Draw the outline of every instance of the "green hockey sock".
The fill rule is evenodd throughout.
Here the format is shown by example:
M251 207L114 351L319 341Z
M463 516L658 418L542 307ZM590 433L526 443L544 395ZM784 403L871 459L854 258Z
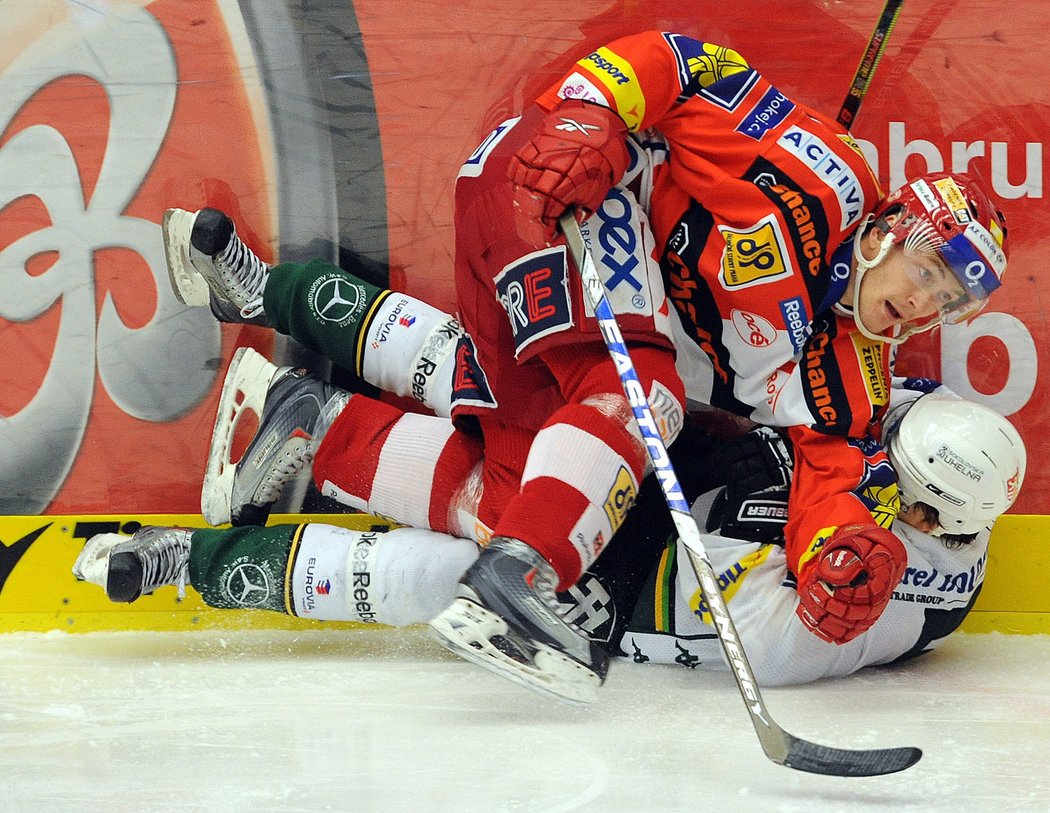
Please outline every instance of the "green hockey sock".
M224 609L265 609L288 614L286 602L289 556L294 542L306 525L279 525L271 527L244 527L225 529L199 529L192 533L189 566L190 582L209 606Z
M335 365L361 375L363 348L368 326L382 302L391 292L373 285L322 259L316 259L306 263L281 263L271 270L264 292L263 303L266 316L277 331L290 336L305 347L331 359Z

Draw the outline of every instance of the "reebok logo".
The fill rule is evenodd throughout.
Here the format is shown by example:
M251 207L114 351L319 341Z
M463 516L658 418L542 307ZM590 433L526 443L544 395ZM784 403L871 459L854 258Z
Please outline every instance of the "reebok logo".
M578 122L572 119L562 117L561 120L562 123L555 126L555 129L568 132L578 132L588 136L591 131L597 131L601 129L598 125L594 125Z

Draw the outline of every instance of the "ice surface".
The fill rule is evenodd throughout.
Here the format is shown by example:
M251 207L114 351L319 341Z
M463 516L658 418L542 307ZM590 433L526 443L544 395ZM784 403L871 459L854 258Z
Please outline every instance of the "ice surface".
M863 672L852 678L763 693L778 723L797 736L844 748L920 745L926 754L917 767L890 777L850 779L801 774L766 761L729 675L617 661L595 707L558 705L447 655L420 630L378 630L206 631L186 633L5 634L0 641L0 811L62 813L301 811L759 811L775 813L867 811L1050 812L1050 637L957 634L938 652L905 666Z

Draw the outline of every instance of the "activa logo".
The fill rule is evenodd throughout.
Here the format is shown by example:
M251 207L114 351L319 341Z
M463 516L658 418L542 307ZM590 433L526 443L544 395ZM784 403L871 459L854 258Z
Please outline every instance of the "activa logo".
M881 157L878 148L871 142L857 138L865 157L880 177L889 177L889 189L898 189L908 180L905 171L906 163L911 156L921 157L925 162L925 171L912 169L910 175L947 171L959 173L967 172L971 161L978 158L987 158L990 164L989 179L994 193L1004 199L1043 198L1043 143L1030 141L1024 144L1024 169L1023 176L1010 162L1010 153L1012 149L1014 165L1018 160L1019 145L1001 141L952 141L945 150L929 140L921 139L908 140L905 122L891 121L888 125L888 157L886 166L880 164ZM1023 178L1018 184L1010 179Z

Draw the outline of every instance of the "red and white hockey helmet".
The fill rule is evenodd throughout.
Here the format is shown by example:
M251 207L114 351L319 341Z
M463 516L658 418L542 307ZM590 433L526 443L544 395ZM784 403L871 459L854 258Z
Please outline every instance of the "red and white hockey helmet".
M862 273L880 262L892 246L901 245L907 251L930 257L936 265L918 264L910 269L913 281L930 295L938 311L924 323L910 325L899 339L942 323L955 324L971 318L986 305L990 294L1000 287L1007 262L1007 230L1003 214L995 207L979 181L964 174L936 173L920 177L888 195L873 213L874 224L886 234L877 256L871 261L858 256L858 270Z
M989 408L948 394L929 393L900 408L904 417L888 415L886 430L886 449L898 475L902 504L924 503L938 510L940 529L934 533L964 535L973 534L991 526L1015 501L1024 479L1026 467L1026 450L1020 435L1010 422Z

